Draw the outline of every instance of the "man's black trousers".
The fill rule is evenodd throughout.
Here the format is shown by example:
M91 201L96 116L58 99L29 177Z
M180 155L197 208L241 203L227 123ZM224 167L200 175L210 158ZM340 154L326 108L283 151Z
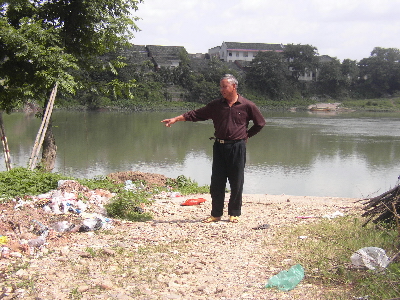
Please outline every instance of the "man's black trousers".
M244 178L244 171L246 160L246 144L245 139L234 143L228 143L222 144L216 141L213 146L213 159L210 192L212 199L212 208L211 215L215 217L221 217L223 213L225 196L225 192L227 180L229 180L231 192L228 207L228 215L233 216L241 216L242 197Z

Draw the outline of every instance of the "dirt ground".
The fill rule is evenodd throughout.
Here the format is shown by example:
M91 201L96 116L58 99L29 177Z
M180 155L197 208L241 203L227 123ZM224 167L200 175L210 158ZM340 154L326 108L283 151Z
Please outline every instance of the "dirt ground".
M1 205L0 236L7 237L7 251L0 260L0 299L308 299L323 299L324 292L319 287L303 282L290 292L282 292L275 289L265 289L264 285L271 276L297 263L289 257L280 257L281 244L276 233L280 227L315 222L322 217L339 211L344 214L360 214L362 205L354 199L281 195L244 195L242 217L238 224L229 223L226 215L217 223L205 224L200 221L209 214L211 209L210 194L185 197L157 197L153 204L145 209L153 214L154 219L147 222L130 222L114 220L104 229L81 231L82 215L74 213L56 214L42 210L45 200L24 203L12 202ZM124 172L111 175L119 181L143 179L151 183L165 183L166 178L161 175L136 172ZM44 243L33 247L28 242L40 237L41 225L48 227L63 220L75 226L67 232L49 231ZM112 196L106 191L90 191L78 184L70 182L60 186L60 190L72 193L92 193L106 201ZM180 206L186 199L200 197L207 199L202 205ZM101 205L93 205L87 210L91 213L101 213Z

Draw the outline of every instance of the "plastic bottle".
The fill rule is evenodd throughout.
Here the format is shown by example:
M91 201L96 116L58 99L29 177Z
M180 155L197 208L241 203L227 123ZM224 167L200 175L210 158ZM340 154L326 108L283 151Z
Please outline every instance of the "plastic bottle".
M73 224L68 223L68 221L59 221L61 222L52 223L54 224L50 225L50 228L54 229L57 232L66 232L71 231L72 227L73 229L75 225Z
M100 218L94 217L96 218L89 218L85 219L79 229L79 232L83 232L94 231L100 229L102 226L102 221Z
M8 247L0 247L0 257L5 258L9 258L10 254L10 251Z
M32 239L28 241L28 245L31 247L39 247L43 245L46 241L46 240L45 236L41 236L35 239Z

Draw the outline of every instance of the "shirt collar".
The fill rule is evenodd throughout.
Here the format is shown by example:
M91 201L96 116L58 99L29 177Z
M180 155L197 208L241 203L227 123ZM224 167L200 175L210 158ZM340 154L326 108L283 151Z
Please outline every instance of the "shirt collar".
M236 102L233 104L237 104L241 103L241 99L244 98L239 94L238 93L238 98ZM221 102L223 102L227 103L227 100L223 97L221 97Z

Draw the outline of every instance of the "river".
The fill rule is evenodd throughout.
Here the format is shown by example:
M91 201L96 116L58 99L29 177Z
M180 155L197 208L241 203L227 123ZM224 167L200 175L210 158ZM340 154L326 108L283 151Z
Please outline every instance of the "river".
M267 124L261 132L249 140L248 145L244 192L249 193L344 197L367 197L381 193L396 185L400 174L400 114L390 113L345 113L271 112L263 111ZM168 129L159 122L163 119L175 116L181 112L78 112L56 111L53 115L54 125L53 129L58 147L58 153L55 172L82 178L90 178L120 171L139 171L163 174L174 179L181 174L189 177L201 185L210 183L212 156L212 143L209 139L213 134L212 122L178 122ZM3 116L13 166L26 166L40 125L40 120L31 115L19 113ZM4 159L1 160L0 170L5 171Z

